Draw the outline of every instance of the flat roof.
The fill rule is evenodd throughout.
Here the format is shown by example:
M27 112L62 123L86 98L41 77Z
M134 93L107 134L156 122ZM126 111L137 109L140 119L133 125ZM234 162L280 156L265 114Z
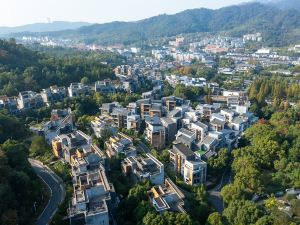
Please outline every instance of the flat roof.
M188 157L189 156L194 156L194 152L186 146L185 145L181 143L178 143L173 145L173 150L174 150Z

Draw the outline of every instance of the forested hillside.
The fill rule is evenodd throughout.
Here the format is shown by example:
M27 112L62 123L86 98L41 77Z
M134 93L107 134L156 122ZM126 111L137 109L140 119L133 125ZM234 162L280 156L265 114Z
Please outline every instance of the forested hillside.
M262 32L266 44L271 45L285 45L297 42L300 36L299 32L300 26L300 12L295 10L281 10L273 6L256 3L249 3L236 6L227 7L216 10L211 10L202 8L200 9L187 10L173 15L161 15L147 19L134 22L115 22L103 24L96 24L91 26L87 26L74 30L46 33L41 34L56 37L73 38L82 40L87 43L111 44L118 43L122 43L127 44L140 42L148 39L161 37L178 35L184 33L207 32L225 32L231 35L240 35L251 32Z
M16 225L14 224L26 225L34 223L34 218L36 217L34 207L35 202L43 202L41 198L43 194L46 200L46 193L43 193L42 184L38 177L35 174L27 159L28 159L29 151L28 147L23 142L27 136L27 131L24 125L19 122L15 117L0 112L0 175L1 173L0 182L0 225ZM35 208L41 207L38 203Z
M300 1L298 0L260 0L259 2L265 3L278 8L286 10L287 9L295 9L300 10Z
M54 57L46 54L42 54L28 49L21 45L16 44L14 40L8 41L0 40L0 94L15 95L20 91L29 90L38 91L51 85L67 86L72 82L79 82L83 77L87 77L90 82L114 77L114 75L111 67L106 65L101 64L103 58L93 58L82 55Z
M279 77L275 77L271 79L265 78L258 79L254 81L249 90L249 98L253 100L255 100L260 103L262 103L266 100L269 100L274 101L274 105L279 105L281 101L286 100L297 103L300 99L300 87L299 83L295 81L295 82L283 79Z
M299 202L295 195L287 195L283 198L288 201L291 205L293 216L289 216L280 210L280 203L276 201L274 194L289 188L300 188L300 163L299 140L300 136L299 129L299 113L295 109L279 110L273 114L269 121L263 120L248 129L245 133L245 147L240 148L233 151L234 160L232 166L234 177L234 181L222 189L222 196L226 207L221 218L229 224L236 225L242 224L247 225L253 224L257 225L268 224L280 225L287 224L299 224L300 220ZM251 200L255 193L261 196L268 196L267 200L261 202L261 204L256 204Z

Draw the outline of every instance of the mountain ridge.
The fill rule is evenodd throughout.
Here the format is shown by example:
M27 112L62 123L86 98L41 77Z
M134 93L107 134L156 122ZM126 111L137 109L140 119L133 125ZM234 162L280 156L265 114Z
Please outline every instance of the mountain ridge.
M300 11L300 1L298 0L259 0L258 2L272 6L283 10L295 9Z
M13 27L3 26L0 27L0 35L4 35L12 33L29 32L47 32L64 30L71 29L77 29L83 26L87 26L92 24L91 23L83 22L76 22L58 21L54 21L50 23L37 23L29 24L18 26Z
M133 22L125 22L117 21L109 23L91 25L72 30L67 30L52 32L48 32L29 35L44 35L52 37L65 38L74 38L87 44L101 44L105 45L112 44L127 44L140 43L149 39L167 37L188 33L198 33L205 32L214 33L225 32L229 35L236 36L240 36L246 33L257 32L261 32L267 45L272 45L281 46L296 42L300 39L300 12L296 10L282 10L272 6L254 2L226 7L215 10L203 8L192 9L170 15L164 14Z

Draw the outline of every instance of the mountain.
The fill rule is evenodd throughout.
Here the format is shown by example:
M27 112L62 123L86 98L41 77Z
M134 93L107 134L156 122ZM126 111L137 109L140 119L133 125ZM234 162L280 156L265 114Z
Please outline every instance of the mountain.
M71 22L57 21L53 21L55 22L47 23L37 23L14 27L0 27L0 35L10 34L11 33L30 32L48 32L65 30L72 29L77 29L83 26L91 25L90 23L82 22Z
M300 1L298 0L260 0L259 2L270 5L271 6L276 7L283 10L295 9L300 11Z
M204 8L188 10L172 15L165 14L134 22L115 22L103 24L96 24L89 26L85 26L75 30L70 30L54 32L41 33L38 35L48 35L54 37L71 38L78 39L86 43L109 44L115 44L120 43L124 44L139 43L144 40L179 35L185 33L208 32L216 33L223 32L235 36L241 36L242 34L254 32L261 32L264 38L265 44L278 46L285 45L296 42L300 39L300 12L295 10L282 10L269 5L257 3L248 3L239 5L227 7L215 10L206 9Z

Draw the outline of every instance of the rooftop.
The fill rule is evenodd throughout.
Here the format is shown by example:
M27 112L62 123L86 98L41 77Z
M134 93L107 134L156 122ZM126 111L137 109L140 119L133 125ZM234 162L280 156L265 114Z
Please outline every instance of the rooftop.
M181 128L178 132L178 133L182 133L184 135L188 137L192 137L195 133L184 128Z
M241 117L235 117L234 119L233 117L232 123L237 124L241 124L245 122L245 120Z
M162 117L161 120L162 122L168 125L173 124L177 124L175 123L177 122L172 119L168 117Z
M224 126L225 125L225 121L222 121L218 119L214 118L210 123L214 125Z
M145 118L145 122L150 124L153 125L161 125L161 122L159 117L155 116L153 117L147 117Z
M202 144L206 145L210 145L213 144L214 141L216 141L216 139L210 136L206 136L202 142Z
M188 157L194 156L194 152L186 146L185 145L181 143L176 143L178 144L174 144L173 147L173 151L175 151L175 152L185 156Z
M201 122L197 121L194 123L194 124L199 127L203 128L204 129L208 129L208 126L205 124Z

